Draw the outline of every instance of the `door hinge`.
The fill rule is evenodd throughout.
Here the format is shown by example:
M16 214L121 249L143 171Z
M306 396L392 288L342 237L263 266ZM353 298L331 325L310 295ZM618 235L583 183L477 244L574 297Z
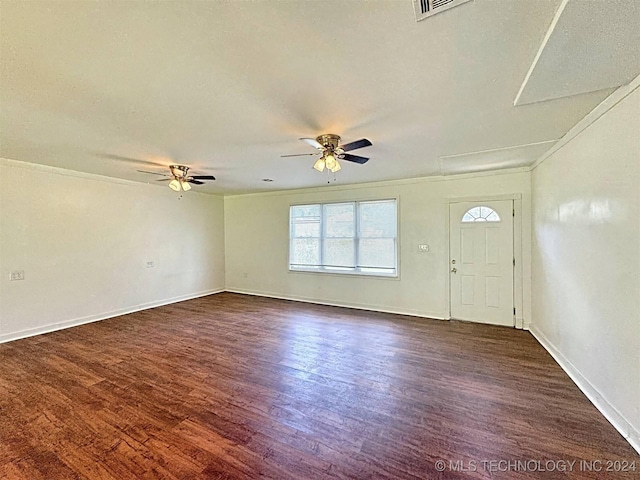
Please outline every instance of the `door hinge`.
M516 309L514 306L513 310L513 314L516 315Z
M512 216L515 217L515 209L512 209Z
M513 266L517 265L516 264L516 261L514 257L513 259Z

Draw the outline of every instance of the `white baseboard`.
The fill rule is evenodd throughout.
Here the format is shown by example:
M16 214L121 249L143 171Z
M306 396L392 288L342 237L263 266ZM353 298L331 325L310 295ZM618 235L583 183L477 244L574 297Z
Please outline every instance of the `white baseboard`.
M546 337L535 325L529 325L529 331L536 339L549 353L571 379L592 403L602 414L630 444L640 455L640 432L609 402L605 398L580 372Z
M449 320L448 314L426 312L409 309L398 309L390 308L378 305L363 304L340 302L330 301L309 297L285 295L277 293L264 291L239 289L231 287L226 289L226 292L264 297L295 301L314 304L350 308L354 309L411 316L423 318L427 318L439 320Z
M0 334L0 343L3 343L24 338L77 326L144 310L170 304L201 297L223 292L225 289L214 289L170 298L138 305L103 313L64 321L10 333Z

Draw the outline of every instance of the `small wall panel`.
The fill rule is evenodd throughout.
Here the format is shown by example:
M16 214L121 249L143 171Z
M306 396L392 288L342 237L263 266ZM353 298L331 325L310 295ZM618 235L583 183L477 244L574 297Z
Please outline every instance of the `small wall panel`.
M485 263L488 265L498 265L500 259L499 236L499 229L494 227L490 227L485 229Z
M485 277L485 301L487 307L500 308L500 277Z
M461 252L461 262L464 264L474 264L475 262L474 255L475 233L474 229L470 228L462 228L460 232Z
M474 297L475 299L475 276L467 275L463 275L461 278L461 304L466 305L475 305Z

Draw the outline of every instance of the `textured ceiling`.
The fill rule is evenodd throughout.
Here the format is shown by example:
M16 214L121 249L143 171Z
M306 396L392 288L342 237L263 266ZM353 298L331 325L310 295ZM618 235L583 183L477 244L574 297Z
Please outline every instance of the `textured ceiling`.
M624 0L589 2L582 0L564 0L560 7L535 60L515 101L517 105L537 102L599 90L612 88L628 83L640 73L640 0Z
M298 137L330 133L340 134L346 142L367 137L374 145L352 153L372 157L366 165L344 163L334 182L344 184L453 173L446 171L447 158L480 151L486 154L466 158L464 172L530 164L540 155L539 148L518 147L557 140L610 92L601 91L515 107L513 103L562 1L475 0L416 23L411 1L306 1L54 2L18 2L1 0L0 11L0 157L152 183L157 177L138 173L136 169L151 170L177 162L189 165L197 172L214 174L219 180L195 189L211 193L233 193L326 185L327 175L312 170L313 157L280 158L284 154L312 152ZM485 152L500 151L498 159ZM511 148L517 155L505 155Z

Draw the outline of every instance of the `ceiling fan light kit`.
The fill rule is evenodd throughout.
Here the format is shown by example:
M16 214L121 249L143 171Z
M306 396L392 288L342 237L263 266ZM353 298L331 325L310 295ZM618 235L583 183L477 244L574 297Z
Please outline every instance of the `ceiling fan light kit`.
M317 160L313 168L320 172L324 171L325 168L331 172L334 173L338 171L342 168L340 164L333 154L327 153Z

